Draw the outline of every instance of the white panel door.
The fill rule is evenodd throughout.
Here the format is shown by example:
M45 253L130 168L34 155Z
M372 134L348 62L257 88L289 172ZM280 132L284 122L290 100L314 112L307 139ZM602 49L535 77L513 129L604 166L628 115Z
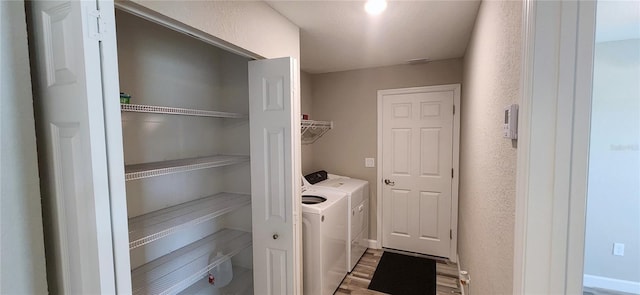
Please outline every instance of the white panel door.
M112 33L109 37L115 43L115 26L113 21L98 21L97 10L99 4L108 11L106 18L113 17L113 3L92 1L29 1L32 21L31 34L35 51L34 74L34 103L36 107L41 178L44 184L42 191L47 237L47 265L50 273L55 274L55 280L49 280L50 292L58 294L111 294L120 291L130 292L129 276L120 276L117 290L114 268L109 174L106 139L103 93L117 93L117 89L107 89L103 87L101 58L109 63L116 63L117 57L113 50L101 57L100 30ZM117 262L125 261L122 269L128 268L128 256L126 252ZM121 172L121 179L113 179L121 182L119 193L123 194L124 176Z
M296 148L300 144L299 111L294 92L295 78L295 61L291 58L278 58L280 59L249 61L250 127L251 149L251 174L254 287L256 294L299 294L298 269L300 254L296 243L300 240L298 215L300 204L299 199L300 173L296 165L300 165L296 158Z
M452 181L453 177L454 125L454 97L459 91L459 86L455 85L457 90L438 87L426 87L379 91L382 107L382 234L382 247L421 253L448 258L456 253L451 253Z

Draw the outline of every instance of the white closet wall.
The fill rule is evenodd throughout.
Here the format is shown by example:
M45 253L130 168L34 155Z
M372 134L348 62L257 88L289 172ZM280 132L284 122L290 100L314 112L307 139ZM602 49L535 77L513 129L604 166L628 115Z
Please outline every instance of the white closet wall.
M127 112L122 113L125 165L223 154L228 155L249 155L248 87L247 59L222 50L193 38L124 12L116 10L119 73L121 91L132 95L131 104L138 104L231 112L245 114L245 118L218 118ZM250 179L250 162L234 165L127 181L127 201L129 218L138 216L222 192L249 194L251 186ZM225 227L251 232L251 205L245 205L237 210L133 249L131 253L131 265L133 269L205 237ZM234 256L234 265L251 268L251 247Z

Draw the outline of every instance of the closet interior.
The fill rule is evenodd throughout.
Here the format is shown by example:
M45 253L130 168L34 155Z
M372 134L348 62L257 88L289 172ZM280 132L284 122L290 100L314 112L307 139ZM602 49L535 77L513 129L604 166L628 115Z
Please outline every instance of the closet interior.
M185 34L175 31L132 14L116 9L116 21L120 91L131 96L129 104L122 104L122 120L132 282L134 294L253 294L251 215L251 189L248 70L247 63L250 59L221 49Z

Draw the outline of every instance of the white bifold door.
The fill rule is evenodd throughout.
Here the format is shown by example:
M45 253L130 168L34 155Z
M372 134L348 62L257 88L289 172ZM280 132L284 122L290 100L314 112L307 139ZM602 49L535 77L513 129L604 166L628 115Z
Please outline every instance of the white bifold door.
M36 112L37 140L41 175L49 291L58 294L110 294L130 291L129 264L125 206L124 173L119 125L112 129L106 124L120 124L119 107L115 99L108 100L116 105L106 105L104 99L106 95L118 95L117 74L112 78L102 72L117 62L113 21L113 3L90 1L29 1L31 22L30 31L33 65L34 104ZM98 4L105 8L101 19L111 21L109 33L100 35L100 25L98 19ZM111 160L120 160L119 165L111 166ZM108 132L117 132L111 143L108 139L114 134ZM105 86L105 80L117 84ZM113 114L107 113L109 106Z
M294 98L295 66L294 60L289 57L271 60L249 61L250 124L251 148L252 219L254 274L254 289L256 293L268 295L283 294L300 294L301 229L299 219L300 197L300 180L296 175L301 175L299 162L291 155L300 155L300 131L299 104Z
M100 294L131 293L131 280L120 106L116 97L119 93L114 15L114 3L107 1L30 1L29 5L30 19L30 41L33 53L34 98L45 222L49 292L59 294ZM300 291L300 231L298 211L300 172L300 150L299 106L294 89L297 67L293 58L283 58L275 60L249 61L251 167L254 286L256 292L263 294L294 294Z

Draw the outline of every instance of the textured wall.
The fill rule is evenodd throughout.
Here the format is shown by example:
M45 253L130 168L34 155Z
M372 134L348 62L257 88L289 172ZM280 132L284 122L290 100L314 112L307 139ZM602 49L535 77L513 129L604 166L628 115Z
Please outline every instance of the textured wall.
M0 164L0 294L47 294L41 206L34 125L33 104L31 89L24 5L23 1L0 1Z
M331 173L367 180L370 184L370 223L369 238L376 239L377 206L376 201L377 183L376 178L377 168L364 168L364 161L366 157L377 158L377 90L388 89L460 83L462 79L462 59L451 59L413 66L403 65L312 75L313 114L315 119L334 121L334 128L328 132L313 145L313 170L326 170ZM376 165L380 162L376 158Z
M299 28L262 1L160 1L132 0L140 5L155 11L210 34L223 40L267 58L273 58L291 56L299 60Z
M461 137L459 215L459 251L461 267L469 271L472 278L473 294L511 294L513 282L513 266L516 164L516 149L512 145L512 141L502 137L501 130L504 118L503 109L507 105L518 102L520 89L522 5L520 1L482 1L472 37L464 59L464 76L461 111Z

